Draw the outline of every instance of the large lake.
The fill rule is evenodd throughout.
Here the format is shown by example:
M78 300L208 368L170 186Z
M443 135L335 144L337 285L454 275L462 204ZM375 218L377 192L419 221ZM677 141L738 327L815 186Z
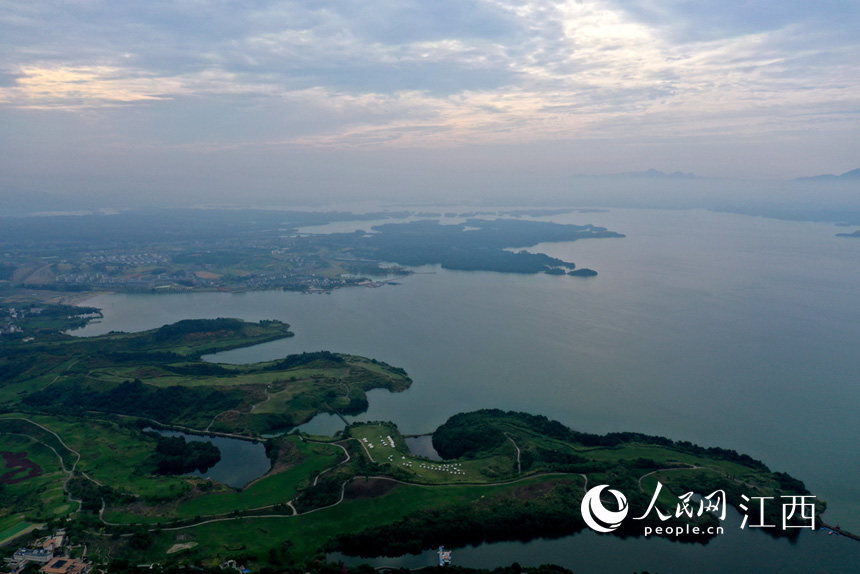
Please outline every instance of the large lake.
M824 573L829 574L857 574L860 563L860 544L847 538L805 531L795 539L775 539L760 529L740 529L741 515L732 509L724 522L725 532L712 539L707 545L684 543L661 537L622 538L586 530L575 535L557 539L538 539L527 542L496 542L458 548L453 551L453 563L463 567L493 568L518 562L523 566L537 566L550 563L564 566L579 574L628 574L644 571L663 574L688 574L763 573L794 574ZM355 564L368 562L377 567L404 567L412 569L438 564L438 556L435 550L429 550L417 555L409 555L393 558L382 557L369 559L333 553L329 555L329 560Z
M544 414L582 431L599 432L630 430L736 449L804 480L811 491L829 502L828 521L860 532L860 240L834 237L842 229L826 224L781 221L702 211L613 210L606 213L572 214L552 217L552 221L603 225L628 237L540 245L533 249L600 271L596 279L449 271L429 267L393 286L376 289L353 288L322 296L275 292L100 296L87 302L103 309L104 319L78 332L83 335L147 329L184 318L229 316L252 320L276 318L291 324L296 337L221 354L218 361L250 362L321 349L373 357L407 369L415 384L406 393L371 392L370 410L359 419L393 419L406 434L428 433L454 413L492 406Z

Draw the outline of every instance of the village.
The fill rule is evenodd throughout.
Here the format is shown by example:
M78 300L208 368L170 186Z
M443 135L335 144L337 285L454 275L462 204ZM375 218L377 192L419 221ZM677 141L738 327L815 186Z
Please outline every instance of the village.
M81 547L80 557L75 558L71 556L78 553L79 547L71 545L70 540L64 529L58 529L48 536L38 538L29 545L18 549L10 558L6 558L8 569L12 574L17 574L25 572L40 572L44 574L87 574L92 568L92 563L86 560L86 546Z

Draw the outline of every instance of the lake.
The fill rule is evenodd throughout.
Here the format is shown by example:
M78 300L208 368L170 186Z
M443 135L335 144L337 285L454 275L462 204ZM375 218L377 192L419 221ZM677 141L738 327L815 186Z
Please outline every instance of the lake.
M221 454L221 460L202 474L199 470L188 475L216 480L234 488L241 488L256 479L266 474L271 469L271 462L266 455L265 447L262 443L254 441L207 435L200 435L168 430L158 430L149 428L145 429L163 436L176 437L182 437L189 442L211 442L218 448Z
M147 329L184 318L229 316L252 320L275 318L292 324L293 338L220 354L216 359L234 363L266 360L303 351L329 350L373 357L406 369L415 382L406 393L370 392L370 410L357 419L394 420L405 434L427 433L456 412L492 407L544 414L584 432L635 431L735 449L804 480L812 493L828 501L827 520L860 532L860 384L860 240L834 237L840 228L825 224L780 221L703 211L615 210L606 213L570 214L544 219L560 222L601 225L628 237L540 245L533 249L597 270L599 277L583 278L448 271L430 266L392 286L376 289L352 288L325 295L270 292L151 295L110 294L86 302L103 309L104 319L77 332L83 335Z
M747 573L808 574L812 572L833 573L856 573L860 558L860 543L843 537L805 531L794 540L774 538L759 529L740 529L741 514L731 509L724 522L725 532L715 537L706 545L678 542L665 537L627 538L585 530L575 535L554 539L538 539L527 542L498 542L453 549L453 564L466 567L491 568L518 563L522 566L538 566L542 564L556 564L569 568L577 574L628 574L644 571L663 574L724 574L728 572ZM412 569L439 564L436 550L429 550L420 554L389 558L385 557L368 559L335 553L327 555L331 561L342 561L346 564L369 563L376 567L404 567Z

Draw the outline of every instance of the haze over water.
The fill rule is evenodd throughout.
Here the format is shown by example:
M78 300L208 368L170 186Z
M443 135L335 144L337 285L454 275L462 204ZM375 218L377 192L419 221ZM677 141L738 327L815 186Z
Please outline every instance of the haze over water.
M824 518L854 531L860 530L860 449L856 446L860 428L860 359L856 350L860 339L860 241L834 236L840 229L828 224L789 222L700 211L614 210L610 212L553 216L552 221L601 225L628 237L539 245L532 249L599 271L596 279L446 271L431 266L393 286L377 289L343 289L326 296L273 291L238 294L104 295L87 302L104 309L104 320L79 332L85 335L152 328L184 318L228 316L252 320L275 318L290 322L296 337L219 355L219 361L252 362L304 351L328 350L369 356L405 368L415 382L406 393L371 392L369 412L357 418L394 420L406 434L428 432L456 412L493 407L543 414L586 432L635 431L739 450L804 480L811 491L831 504Z

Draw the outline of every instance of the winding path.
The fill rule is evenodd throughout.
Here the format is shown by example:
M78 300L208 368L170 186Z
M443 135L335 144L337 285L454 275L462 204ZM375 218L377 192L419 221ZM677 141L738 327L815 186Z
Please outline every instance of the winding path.
M77 457L75 461L70 469L66 469L65 462L62 456L51 446L30 435L26 435L51 449L59 458L62 470L69 474L63 484L63 488L69 501L77 503L80 509L82 506L83 501L72 496L69 490L68 485L72 478L81 459L80 453L69 447L56 432L30 419L23 417L9 417L2 420L13 420L24 421L37 427L53 435L62 446ZM81 475L101 487L102 485L81 471Z
M44 386L39 390L45 390L56 382L60 377L62 373L56 375L52 381ZM80 360L76 359L67 365L63 372L66 372Z
M383 475L359 476L352 477L344 482L341 487L341 493L338 501L330 505L309 510L299 513L292 504L296 499L286 504L292 508L294 513L289 515L281 514L261 514L212 518L191 524L169 527L153 527L148 531L176 531L213 523L238 520L260 518L291 518L310 514L335 507L342 503L345 499L345 489L352 481L360 479L370 479L383 480L409 486L425 488L437 488L463 486L476 486L491 487L508 485L536 478L552 476L570 476L570 473L542 473L509 481L492 483L464 483L442 484L426 484L407 482ZM272 507L272 505L255 509L250 509L244 512L250 512ZM331 467L325 470L330 470L335 467ZM341 461L340 465L347 461ZM331 443L319 443L323 444L333 444Z
M658 469L641 476L638 480L638 485L641 492L645 492L642 486L642 480L648 476L662 472L699 469L704 467L693 465L688 465L681 467L671 467Z
M459 486L488 487L505 486L532 479L554 476L579 476L583 478L583 488L586 493L588 489L588 476L583 473L553 472L555 473L539 473L503 482L485 483L469 483L425 484L400 480L389 476L378 475L350 477L342 483L340 495L337 501L329 505L299 513L294 504L300 495L282 504L291 509L291 514L246 514L235 516L216 516L189 524L173 526L150 525L149 531L178 531L212 523L259 518L293 518L332 508L344 503L346 487L352 482L360 478L389 481L398 484L423 488L438 488ZM62 469L69 474L62 486L69 500L82 506L82 500L72 498L68 488L68 482L72 479L81 460L80 453L68 446L56 432L30 419L23 417L4 417L5 420L17 420L29 423L53 435L62 446L77 457L70 469L66 470L64 460L57 450L34 437L30 437L47 446L58 456ZM316 486L322 475L351 460L351 455L345 446L339 442L331 442L315 441L300 437L304 442L336 446L343 450L346 458L316 474L312 485ZM728 477L726 473L709 467L686 464L687 465L658 469L645 474L638 478L638 487L643 492L642 482L646 477L662 472L703 469L718 473ZM111 523L103 518L106 505L104 499L98 515L103 524L113 526L132 526L132 524ZM860 537L839 528L822 523L822 525L842 535L860 541ZM517 451L518 473L521 473L521 451L512 437L505 433L506 437L513 443ZM275 504L239 511L247 513L273 508L279 504ZM375 462L367 448L361 441L351 437L360 444L370 460ZM100 486L102 484L80 471L82 476ZM123 537L133 536L132 532L119 535Z
M522 474L521 463L521 451L517 444L511 436L505 431L505 435L511 442L514 446L516 450L517 456L516 461L517 459L518 474Z

